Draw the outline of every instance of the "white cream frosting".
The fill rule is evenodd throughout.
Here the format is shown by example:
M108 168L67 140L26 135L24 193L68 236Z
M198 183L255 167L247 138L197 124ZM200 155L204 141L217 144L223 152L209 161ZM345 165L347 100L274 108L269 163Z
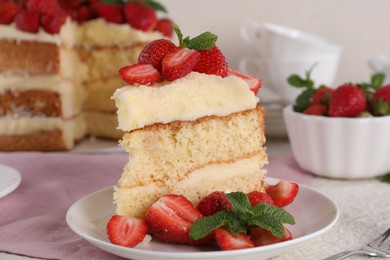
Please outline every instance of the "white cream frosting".
M186 76L172 82L164 82L154 86L127 86L117 90L113 96L116 102L119 125L118 128L124 131L129 131L157 123L169 123L177 120L184 121L190 121L207 116L225 116L237 112L255 108L257 104L258 100L245 81L235 76L229 76L224 78L214 75L203 74L195 72L192 72Z

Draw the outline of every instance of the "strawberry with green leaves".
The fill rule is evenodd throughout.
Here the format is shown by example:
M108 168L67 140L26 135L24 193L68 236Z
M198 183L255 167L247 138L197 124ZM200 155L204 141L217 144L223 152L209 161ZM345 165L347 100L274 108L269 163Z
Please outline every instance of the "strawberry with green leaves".
M333 93L330 98L329 103L329 108L328 115L331 117L357 117L366 110L366 98L363 91L357 86L352 84L344 84L346 85L339 86Z
M375 116L383 116L390 115L390 85L386 85L377 89L376 90L373 94L371 100L370 99L370 104L372 112Z

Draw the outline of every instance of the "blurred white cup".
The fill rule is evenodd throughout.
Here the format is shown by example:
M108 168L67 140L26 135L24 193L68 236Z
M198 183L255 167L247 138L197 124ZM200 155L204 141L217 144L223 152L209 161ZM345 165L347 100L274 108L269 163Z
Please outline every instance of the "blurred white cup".
M284 26L270 23L260 24L257 22L250 20L246 20L241 27L241 35L244 41L252 47L263 58L274 58L278 59L291 58L303 58L321 55L339 55L342 50L342 47L331 42L323 38L301 31Z
M239 67L240 71L250 75L256 76L262 79L264 86L274 92L279 97L280 101L286 104L293 104L297 96L302 92L302 88L297 88L290 85L287 80L290 75L297 74L303 78L306 76L306 72L313 68L311 72L311 77L316 85L326 85L330 87L335 87L333 84L337 72L339 61L339 55L323 55L318 57L306 58L272 59L262 59L254 57L248 57L240 59Z

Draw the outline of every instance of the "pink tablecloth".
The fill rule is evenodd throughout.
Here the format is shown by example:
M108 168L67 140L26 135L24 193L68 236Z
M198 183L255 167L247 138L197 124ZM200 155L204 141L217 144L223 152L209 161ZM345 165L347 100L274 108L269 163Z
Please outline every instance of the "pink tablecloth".
M95 154L91 155L83 154L53 153L0 153L0 164L16 168L22 175L22 183L12 194L0 199L0 252L6 252L16 254L48 259L120 259L93 246L76 235L68 227L65 220L66 212L73 203L89 193L116 183L129 156L123 153L105 154ZM291 157L281 157L279 158L271 158L268 168L268 176L291 180L301 183L307 183L312 176L302 171L295 163Z

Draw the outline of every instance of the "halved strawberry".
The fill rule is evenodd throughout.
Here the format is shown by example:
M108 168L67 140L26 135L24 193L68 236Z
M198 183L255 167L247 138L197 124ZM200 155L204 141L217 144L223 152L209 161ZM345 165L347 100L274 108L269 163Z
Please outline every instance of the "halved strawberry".
M11 1L3 3L0 4L0 24L10 24L13 22L16 15L21 9L21 7Z
M158 31L159 32L165 36L167 37L171 37L173 33L172 22L169 18L161 18L163 19L159 19L154 29L154 31Z
M128 2L124 5L124 9L123 9L126 20L131 26L137 29L144 31L148 31L152 30L155 26L157 22L157 16L155 10L153 9L149 6L139 1L134 1L136 2Z
M128 247L133 247L142 241L147 233L148 228L144 220L140 219L121 216L116 215L111 218L107 224L106 228L106 232L110 241L114 244L123 246Z
M261 80L251 76L247 75L235 70L233 70L229 68L228 71L227 76L233 75L241 78L247 82L251 91L256 95L261 87Z
M271 205L274 205L274 202L272 198L267 194L263 192L257 191L252 191L247 194L247 196L250 202L252 207L258 204L263 202L267 203Z
M33 33L38 32L39 28L39 14L36 12L25 10L23 10L16 14L14 22L15 22L15 26L20 30Z
M326 105L317 104L315 105L311 105L306 109L302 112L305 114L312 115L326 115L328 109Z
M152 85L157 81L160 76L160 73L150 64L138 63L133 65L122 67L119 71L120 76L121 76L124 81L130 84L139 85Z
M275 206L279 207L283 207L286 206L292 202L295 198L299 190L299 188L298 184L284 180L280 180L277 184L273 185L268 185L266 188L266 193L274 200Z
M149 63L155 68L160 71L162 66L162 61L166 54L168 53L176 47L177 46L170 41L165 39L158 39L160 40L155 40L147 44L141 52L138 58L138 62L143 63Z
M157 238L166 242L192 245L210 243L210 237L198 240L192 240L189 235L190 229L193 223L198 219L202 217L201 213L197 210L191 202L183 196L179 195L170 194L163 196L149 208L145 216L145 220L153 235Z
M214 236L217 243L221 250L232 250L250 248L254 247L255 245L254 243L246 233L242 233L232 234L228 229L222 228L217 228L214 232Z
M198 51L182 47L176 47L163 58L162 65L162 74L165 79L171 81L185 76L193 70L199 61L200 55Z
M124 22L124 18L122 12L122 4L113 4L95 3L93 7L97 15L103 18L108 22L119 24L123 23Z
M252 240L256 246L261 246L273 244L278 243L284 241L290 240L292 239L292 235L290 231L285 227L284 230L284 235L281 239L275 236L269 231L265 229L257 227L258 228L251 228L249 229L250 233L250 236Z
M211 74L218 75L224 77L228 74L228 66L225 57L218 47L215 45L214 47L209 50L199 50L200 56L200 60L197 65L194 69L194 71L207 74Z
M214 191L202 199L198 204L197 209L201 212L203 216L207 216L212 215L219 211L224 210L232 210L232 206L230 202L225 195L225 193L221 191Z

